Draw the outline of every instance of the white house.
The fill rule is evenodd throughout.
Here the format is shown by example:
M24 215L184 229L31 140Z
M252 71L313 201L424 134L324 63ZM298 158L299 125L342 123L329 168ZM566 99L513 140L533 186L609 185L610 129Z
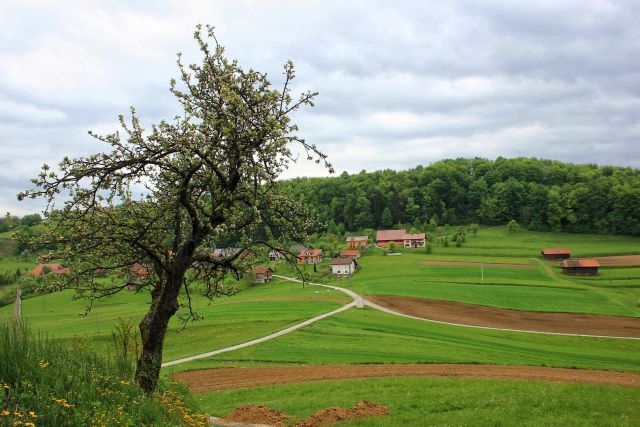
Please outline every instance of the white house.
M332 258L330 263L331 269L333 274L340 275L349 275L354 273L358 267L358 266L354 258L349 257L344 258Z

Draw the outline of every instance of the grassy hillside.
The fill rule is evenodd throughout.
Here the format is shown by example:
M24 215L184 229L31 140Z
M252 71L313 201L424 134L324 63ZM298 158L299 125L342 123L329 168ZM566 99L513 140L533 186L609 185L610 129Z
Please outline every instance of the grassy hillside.
M254 346L206 359L168 368L166 372L212 367L230 363L327 364L352 363L476 363L586 368L640 372L640 340L620 340L517 333L476 329L444 325L398 317L368 309L361 310L353 309L316 323L277 339Z
M636 404L640 396L640 389L582 384L566 384L504 380L432 378L387 378L341 381L329 381L204 393L196 397L203 410L219 416L246 402L265 404L301 419L307 417L315 411L331 406L349 407L362 399L382 403L390 408L390 415L343 423L339 426L397 426L420 425L513 425L516 419L519 425L533 426L550 425L572 425L591 426L614 425L636 425L640 423L640 406Z
M336 308L347 300L343 294L336 291L318 292L314 289L287 282L260 285L244 290L235 296L216 299L210 304L206 298L194 294L193 299L194 308L204 319L190 323L181 331L183 324L177 316L172 319L165 343L164 360L171 360L236 344L262 336ZM137 325L148 308L150 296L144 293L122 292L111 297L99 300L88 316L81 316L87 300L72 300L73 291L64 291L23 301L23 313L30 320L34 332L46 332L50 337L68 340L74 337L89 337L97 348L106 351L112 349L112 330L119 319L130 320ZM0 318L11 316L12 306L0 308Z

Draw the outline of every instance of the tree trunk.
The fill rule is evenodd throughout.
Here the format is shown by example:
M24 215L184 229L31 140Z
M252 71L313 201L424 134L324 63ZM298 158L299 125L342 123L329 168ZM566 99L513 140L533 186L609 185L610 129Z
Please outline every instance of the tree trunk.
M139 326L142 340L142 351L138 360L135 378L137 383L145 392L150 393L154 391L157 385L162 362L162 356L164 339L170 318L175 314L179 307L178 296L184 273L165 279L152 293L152 302L149 310Z

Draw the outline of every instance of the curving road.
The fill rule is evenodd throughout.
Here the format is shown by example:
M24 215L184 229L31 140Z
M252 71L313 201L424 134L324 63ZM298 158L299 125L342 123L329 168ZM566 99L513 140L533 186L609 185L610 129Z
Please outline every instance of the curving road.
M409 315L384 307L367 300L360 295L353 291L342 287L310 282L305 282L310 285L323 287L340 291L351 297L353 301L337 309L312 318L279 331L269 335L236 345L168 362L163 363L161 367L166 367L180 364L228 352L258 344L284 335L311 324L349 309L353 307L365 305L377 310L390 314L411 319L440 324L478 329L492 330L512 332L567 336L616 339L629 340L640 340L640 337L627 337L600 335L578 334L502 328L464 324L460 323L442 321ZM274 274L273 276L290 281L302 283L300 279L284 276Z

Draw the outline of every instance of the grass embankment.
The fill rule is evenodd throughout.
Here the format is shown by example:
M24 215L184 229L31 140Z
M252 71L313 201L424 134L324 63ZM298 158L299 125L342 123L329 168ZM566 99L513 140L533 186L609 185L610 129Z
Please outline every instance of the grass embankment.
M206 426L206 416L194 414L185 402L189 394L162 379L156 393L147 395L133 383L133 360L121 355L109 358L95 352L86 342L76 341L72 345L30 334L26 323L22 324L18 332L9 321L0 321L0 352L2 359L0 366L0 425L33 427L38 426L98 426L115 425L180 426Z
M369 309L361 310L352 309L316 323L274 340L243 349L168 368L166 373L235 364L240 365L262 363L291 364L393 363L472 363L543 366L640 372L640 341L559 336L484 330L437 324L410 319L401 318Z
M368 426L448 425L546 425L635 425L640 423L640 407L636 403L640 397L640 389L580 384L566 384L504 380L429 378L386 378L358 380L318 382L205 393L196 397L202 408L216 415L224 415L234 408L246 402L265 404L301 419L320 409L330 406L350 407L359 400L363 399L381 403L389 407L391 411L388 416L345 422L339 425Z
M182 330L183 324L178 317L172 318L166 338L163 359L167 361L230 346L263 336L336 308L350 299L337 291L320 291L316 288L303 288L298 284L273 282L248 288L233 296L217 298L210 304L206 298L193 293L192 300L195 311L204 319L189 324ZM22 313L30 319L34 332L45 332L52 338L67 340L77 336L89 337L97 349L107 351L112 345L112 330L118 319L128 319L137 324L148 309L150 301L149 294L123 291L111 297L99 300L87 317L81 316L87 300L72 300L73 291L63 291L23 301ZM11 316L12 306L0 308L0 318Z

